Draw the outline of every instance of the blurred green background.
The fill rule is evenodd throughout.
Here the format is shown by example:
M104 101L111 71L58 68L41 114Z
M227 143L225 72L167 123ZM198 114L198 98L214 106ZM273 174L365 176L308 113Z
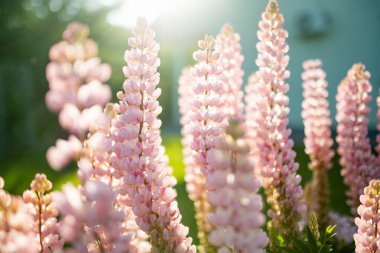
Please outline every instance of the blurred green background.
M255 45L257 41L256 32L260 14L265 9L266 1L262 0L124 0L23 0L11 1L1 0L0 5L0 174L6 181L6 189L15 194L23 193L36 172L45 172L55 184L56 189L69 180L75 182L75 165L71 164L67 169L59 173L52 171L45 160L45 152L59 137L64 138L68 135L58 125L57 115L48 111L44 103L44 96L48 89L48 84L45 77L45 68L48 62L48 52L50 47L61 39L62 32L71 21L78 21L88 24L91 30L90 37L99 43L99 53L102 60L112 66L113 73L109 83L114 93L120 89L124 78L121 70L124 63L123 57L130 31L130 27L138 15L145 15L157 33L157 39L161 46L160 86L163 90L160 100L163 110L162 114L164 142L178 181L178 199L184 218L184 223L191 227L191 234L195 237L195 232L192 204L187 197L183 180L183 169L178 119L177 94L177 81L182 67L192 63L192 52L197 48L197 41L206 33L216 35L224 22L230 22L240 34L245 60L244 66L245 78L256 69L254 62L257 53ZM290 55L291 59L289 67L292 73L290 84L290 123L296 143L297 159L301 164L300 172L303 177L303 184L309 180L310 174L307 168L308 159L304 152L302 141L303 135L301 116L302 91L300 78L302 61L309 58L319 58L323 59L329 82L330 108L335 115L335 97L337 86L352 64L359 61L364 63L372 74L371 80L374 87L374 96L377 96L380 78L380 0L338 0L334 1L320 0L279 0L281 10L285 18L285 27L289 32ZM339 213L349 213L345 203L344 188L336 160L335 167L330 171L331 191L331 207ZM371 136L375 135L375 115L377 110L373 100L371 116Z

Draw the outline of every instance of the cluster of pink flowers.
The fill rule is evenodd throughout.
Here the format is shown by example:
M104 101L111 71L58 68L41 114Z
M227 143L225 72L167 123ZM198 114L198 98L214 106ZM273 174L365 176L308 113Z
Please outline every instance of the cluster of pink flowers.
M241 54L240 35L234 32L233 27L229 24L225 24L222 28L220 34L216 38L216 45L215 50L220 53L218 64L222 69L221 76L221 80L226 83L225 99L224 97L225 116L229 118L235 118L241 120L243 119L243 111L244 107L243 102L243 90L242 92L243 77L244 73L242 69L242 64L245 57Z
M35 178L30 185L31 189L24 192L23 195L24 202L30 205L28 205L32 220L29 224L32 230L37 236L35 239L39 247L38 251L42 253L61 250L63 246L63 240L59 239L58 230L59 225L57 221L58 211L56 205L53 201L51 193L46 193L52 189L52 184L44 174L36 174Z
M75 187L69 184L64 186L62 193L55 193L54 199L58 206L60 211L63 216L59 229L60 234L64 240L73 246L64 252L68 253L81 252L97 253L108 252L112 253L133 252L139 252L130 250L131 235L122 233L122 226L124 218L124 213L115 211L114 209L115 201L115 194L106 184L98 180L88 181L80 191Z
M313 173L313 179L305 190L305 195L309 210L316 213L320 227L325 228L329 223L329 187L327 174L327 170L331 168L332 164L331 160L334 155L332 148L333 142L331 135L331 125L330 112L328 108L329 104L327 100L328 93L327 90L326 73L321 69L322 65L322 60L308 60L303 63L304 72L302 73L303 85L303 95L304 99L302 105L303 110L302 115L304 126L305 137L304 141L305 145L305 151L309 156L311 161L309 167Z
M68 140L58 139L55 146L51 147L47 152L47 160L52 168L58 170L62 168L66 165L73 159L77 158L81 150L81 142L86 136L88 129L96 124L97 116L102 113L102 106L106 104L111 98L111 90L108 85L102 83L109 79L111 72L110 66L101 62L97 56L98 50L97 45L93 40L88 39L89 27L79 23L71 23L67 28L63 34L63 41L56 44L51 48L49 55L51 62L47 65L46 74L49 85L49 90L46 95L46 104L51 111L59 113L59 122L62 127L70 133Z
M204 40L199 40L198 45L200 49L194 52L193 56L196 61L192 74L193 81L190 86L192 94L189 105L189 122L188 129L190 136L190 146L193 151L193 155L194 165L198 171L205 177L205 183L207 179L209 173L216 169L209 165L207 160L208 152L215 147L215 141L221 136L223 131L222 126L225 122L225 111L223 110L225 94L225 84L221 79L222 68L217 64L221 53L215 52L216 41L212 36L206 35ZM203 248L206 252L212 250L213 246L208 243L209 233L212 229L207 218L212 208L209 204L203 204L203 209L201 211L199 219L204 219L197 222L204 227L200 227L203 233L198 235L206 237L201 239ZM203 192L207 192L208 189L203 185ZM205 202L204 198L202 201Z
M349 188L347 194L349 198L348 203L351 208L352 214L356 216L356 210L360 203L359 198L362 193L364 188L370 180L376 178L379 174L375 167L376 163L375 156L372 154L370 142L368 136L368 116L370 109L368 105L372 98L370 94L372 87L369 81L370 73L366 71L363 64L355 64L348 72L346 77L341 83L338 88L338 93L336 97L337 101L337 112L336 119L338 123L337 130L337 136L336 140L339 145L338 150L340 157L340 163L342 167L342 174L345 183Z
M125 204L130 206L136 216L136 221L140 228L146 232L150 237L153 252L195 252L195 246L191 246L192 240L186 237L189 229L181 224L181 217L175 197L176 193L173 187L177 182L172 175L172 170L168 165L168 161L161 143L160 130L161 122L157 117L162 110L157 100L162 90L156 87L159 82L159 75L157 71L160 61L157 55L160 46L154 39L155 34L145 21L140 19L137 25L133 30L133 36L127 41L131 48L125 52L125 59L128 65L123 69L126 79L123 85L124 92L118 92L119 103L114 107L118 115L112 122L113 126L112 137L114 144L112 148L114 155L111 159L114 170L114 178L124 178L124 189L121 189L123 194L129 197Z
M268 214L272 219L272 226L289 242L290 237L300 233L306 208L301 202L303 195L300 176L296 174L299 166L295 161L296 154L292 149L294 143L290 138L291 130L287 128L289 108L288 107L289 99L285 94L289 89L289 85L284 83L291 73L286 69L290 58L286 54L289 48L285 41L288 34L282 27L284 20L278 9L277 1L270 1L260 21L258 35L259 41L257 45L258 55L256 62L259 68L252 78L250 87L246 89L257 95L254 95L255 101L247 100L247 115L252 114L256 117L246 118L247 129L251 132L250 136L257 173L266 192L268 202L271 208Z
M194 204L196 214L195 214L198 230L198 237L202 246L204 247L208 244L208 231L210 231L210 225L206 217L209 212L211 207L207 199L206 182L206 178L197 164L195 158L196 153L191 147L192 140L191 129L191 121L190 117L191 111L191 101L193 97L193 91L191 87L194 81L192 75L194 69L187 67L183 69L179 82L179 86L178 90L179 94L179 108L181 116L180 122L182 126L181 132L182 136L181 140L182 144L183 161L185 165L185 173L186 189L190 198Z
M3 189L4 185L4 180L0 176L0 252L5 253L17 253L21 252L26 253L37 253L39 245L33 232L30 226L33 220L28 208L21 197L11 195Z
M374 253L379 252L380 248L380 206L380 180L371 180L368 186L364 190L364 194L360 195L360 200L361 204L358 208L358 212L359 216L355 219L355 223L358 227L358 230L354 237L356 248L356 253Z
M261 197L257 194L260 184L258 180L253 177L253 163L249 155L249 146L244 137L244 131L239 123L235 120L231 120L227 128L225 137L219 140L215 149L209 150L207 160L210 166L216 169L208 175L207 179L208 199L214 208L209 217L210 222L213 228L210 234L210 242L218 247L218 252L248 252L255 253L264 252L264 249L268 243L268 238L261 228L265 221L265 216L261 213L262 205Z
M318 241L319 235L318 226L323 230L330 224L337 224L339 245L348 244L355 240L356 252L380 253L379 221L380 189L379 172L380 158L372 153L367 130L371 87L369 73L362 64L355 64L339 86L337 98L337 140L344 181L349 187L348 193L351 210L358 228L354 236L353 219L329 211L328 170L332 167L333 145L326 76L320 59L304 61L302 115L305 127L305 147L311 161L309 165L313 178L303 193L288 122L289 104L287 79L290 75L287 39L288 33L283 28L284 19L275 0L270 0L259 24L256 62L258 69L248 79L244 107L242 90L243 76L240 37L229 24L224 25L216 39L208 35L198 42L199 49L192 54L196 65L184 69L179 80L179 107L181 115L183 152L186 171L187 192L195 207L200 252L219 252L264 253L267 247L271 252L303 244L303 227L307 224L306 211L311 213L310 229ZM47 151L47 158L53 169L60 169L73 159L77 160L80 186L65 185L61 191L50 193L53 184L42 174L36 174L29 190L24 192L23 198L11 195L3 189L4 181L0 176L0 253L84 253L196 253L196 247L188 235L189 229L182 224L174 187L176 182L162 143L160 114L162 109L158 101L161 91L158 85L160 80L158 51L160 47L155 40L155 34L144 19L139 19L128 41L130 48L124 54L125 61L123 90L117 93L118 102L106 104L111 99L111 90L105 83L111 75L110 67L97 58L97 44L88 38L89 30L87 26L72 22L62 36L64 40L51 47L50 60L46 72L50 88L46 96L46 103L50 110L59 113L60 125L71 133L67 140L60 139ZM262 184L269 206L268 237L262 228L266 220L262 212L263 202L258 192ZM317 242L316 246L325 251L328 246ZM376 150L380 154L380 133ZM310 234L305 242L311 243ZM380 107L380 96L376 102ZM380 122L380 109L377 116Z

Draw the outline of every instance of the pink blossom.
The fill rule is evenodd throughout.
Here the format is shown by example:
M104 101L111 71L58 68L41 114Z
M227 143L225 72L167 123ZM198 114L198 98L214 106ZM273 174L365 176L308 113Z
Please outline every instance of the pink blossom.
M243 93L241 89L243 82L243 77L244 73L242 69L242 65L244 58L241 52L240 38L239 34L235 33L233 27L229 24L225 24L222 28L220 34L216 38L216 52L220 52L219 64L223 69L221 77L226 84L227 91L224 104L226 112L226 117L230 118L243 119L243 110L244 106L242 101L243 97Z
M228 252L252 252L250 253L263 252L268 242L268 238L261 228L265 221L265 217L261 212L263 205L261 197L257 192L260 185L258 180L253 177L253 163L249 155L249 148L248 144L244 138L244 132L239 124L232 120L226 131L226 136L218 142L216 148L209 151L207 159L209 165L218 169L207 175L207 187L209 191L208 198L214 208L209 217L209 222L213 225L213 229L210 234L210 242L217 246L219 251Z
M21 252L26 253L37 253L39 245L35 239L36 235L30 228L30 224L33 222L33 218L28 211L28 208L21 197L11 195L3 189L4 181L0 176L0 252L5 253L17 253Z
M261 123L256 118L261 117L260 114L261 109L259 101L261 96L257 89L259 88L258 83L259 82L258 75L257 71L253 73L248 77L248 82L245 88L246 93L244 99L246 103L245 106L245 117L244 122L247 130L246 137L250 144L250 152L253 160L255 164L258 162L257 159L260 155L261 150L257 148L256 142L258 137L258 130L262 127L258 124ZM260 177L260 171L256 169L253 173Z
M97 124L92 128L87 140L84 142L84 146L80 160L78 162L78 176L83 186L90 181L100 181L107 185L110 191L116 190L117 193L123 186L123 179L113 177L114 169L111 165L112 148L111 127L111 122L117 113L113 109L113 105L109 104L101 115L96 120ZM133 252L137 252L141 253L150 251L150 244L146 241L147 236L144 232L140 230L135 221L135 217L131 208L125 204L125 197L115 193L115 203L113 207L116 212L122 213L124 218L122 223L117 221L113 226L120 226L120 237L130 237L129 250ZM119 240L115 238L114 242L116 245Z
M71 134L75 136L82 142L90 128L96 124L95 120L103 111L102 107L111 99L111 90L108 85L104 84L109 78L112 70L108 64L101 63L101 60L97 56L98 51L96 43L88 38L89 32L89 28L83 24L77 23L72 23L67 28L63 34L63 41L52 46L49 55L51 62L47 65L46 74L49 84L49 90L46 95L45 99L48 107L51 111L59 113L59 122L61 126ZM69 151L62 149L52 147L48 151L47 155L49 164L56 170L62 169L73 157L68 155ZM72 150L72 154L78 150ZM61 151L66 153L60 154Z
M198 187L200 184L199 201L195 202L197 210L197 221L200 233L198 234L204 251L213 251L215 247L208 242L209 234L212 228L207 218L211 208L210 204L205 199L205 178L207 182L207 174L216 169L208 164L207 158L208 154L207 152L215 147L215 141L223 134L223 126L226 122L225 118L224 101L226 93L226 88L221 76L222 69L219 63L219 59L220 53L215 51L216 41L210 36L206 35L204 39L198 42L199 49L193 53L193 57L197 62L191 71L192 82L187 104L188 108L188 113L186 116L187 124L185 132L189 139L187 144L193 151L188 153L193 155L191 163L193 167L192 174L187 175L187 180L193 176L192 182L197 181Z
M380 248L379 216L380 192L380 180L371 180L368 186L364 188L364 193L360 197L360 205L357 210L359 217L355 218L355 223L358 228L357 232L354 236L355 243L356 247L355 252L360 253L378 252Z
M23 196L24 201L29 204L29 211L33 218L33 219L29 224L31 229L35 234L35 238L36 242L39 246L38 251L42 253L46 253L55 252L62 249L64 241L59 237L58 232L59 223L57 222L58 211L52 199L52 195L48 193L52 188L52 183L48 180L44 174L36 174L30 186L31 190L24 191Z
M291 130L287 128L289 110L288 106L289 98L285 95L290 86L285 82L291 73L286 69L290 57L286 54L289 48L286 42L287 32L282 27L284 19L279 11L277 1L270 1L259 24L258 38L257 49L259 53L255 63L260 67L250 88L251 92L256 93L255 101L246 99L247 103L253 103L247 107L247 115L254 111L255 117L247 116L246 121L256 122L247 124L248 132L252 131L254 141L251 142L255 163L255 167L266 193L268 202L271 208L268 214L272 219L272 224L285 239L285 243L289 243L290 236L299 234L306 208L301 202L303 192L300 183L302 178L296 173L299 166L294 160L296 155L292 148L294 143L290 138Z
M181 115L180 122L182 126L181 134L182 133L183 156L186 169L186 173L185 177L187 190L189 194L190 199L196 202L205 200L205 178L200 169L195 162L194 159L195 152L191 148L192 136L190 132L189 124L191 123L190 117L191 101L193 96L193 92L191 88L194 80L191 73L193 70L189 67L183 69L182 74L179 80L179 108Z
M322 65L321 60L309 60L304 62L303 66L305 70L302 75L303 83L303 92L304 100L302 104L303 110L302 115L305 127L305 141L306 153L311 157L311 163L309 166L311 170L324 169L328 169L332 167L331 160L334 154L332 150L333 141L331 137L331 132L330 125L331 127L330 113L328 106L327 95L328 97L327 86L328 84L325 79L326 75L324 71L321 69Z
M375 168L375 158L371 151L370 142L368 136L368 115L370 111L369 104L372 98L369 94L372 90L372 86L369 82L370 74L365 68L364 64L355 64L348 72L346 77L341 83L338 88L338 92L336 97L337 101L337 112L336 119L338 123L337 130L337 136L336 140L339 145L338 150L340 157L340 164L342 167L342 174L345 183L349 188L347 195L349 199L347 202L351 209L352 214L356 216L356 208L360 205L359 197L365 187L371 179L375 178L379 174Z
M110 87L101 83L98 81L93 81L89 83L81 86L78 91L78 101L82 108L87 108L98 104L103 105L105 104L110 100L112 96Z
M316 212L319 224L322 229L328 226L329 218L328 219L329 207L329 190L327 170L331 168L332 164L331 160L334 155L332 148L333 143L330 126L331 126L330 113L328 106L327 95L328 97L327 86L328 84L325 79L326 75L322 68L322 60L308 60L303 63L304 72L302 73L303 85L303 95L304 99L302 105L302 116L304 124L305 137L304 141L305 145L305 150L310 158L309 168L313 173L313 177L311 182L307 186L305 193L306 200L310 211Z
M168 159L164 153L164 149L161 143L160 130L161 122L157 117L162 110L157 100L161 92L156 86L159 82L159 75L157 71L160 61L157 55L160 46L154 39L155 34L147 24L145 20L140 19L133 31L133 37L129 38L128 43L132 49L125 51L125 58L127 65L123 69L126 79L123 85L124 92L118 92L119 103L115 107L115 111L119 114L113 121L114 130L112 132L112 138L114 142L113 149L114 154L111 161L111 165L116 170L113 174L115 178L124 180L124 188L119 190L120 194L125 196L126 205L131 206L136 217L136 222L150 237L153 252L195 252L195 246L191 246L192 238L186 238L189 229L180 223L181 217L176 200L176 193L173 187L176 181L172 174L172 170L168 165Z
M89 180L80 191L75 187L71 185L64 185L62 193L55 193L54 200L57 204L59 209L63 216L59 230L61 236L72 245L72 249L67 250L66 252L88 252L92 253L111 252L117 253L128 252L139 252L130 250L130 245L131 237L122 233L121 231L124 215L122 212L114 211L115 199L115 195L107 185L98 180Z
M82 144L75 136L71 135L72 136L69 136L68 140L59 139L56 141L56 145L49 148L46 154L46 157L50 165L54 170L58 170L65 166L72 160L78 157L80 153L82 148Z

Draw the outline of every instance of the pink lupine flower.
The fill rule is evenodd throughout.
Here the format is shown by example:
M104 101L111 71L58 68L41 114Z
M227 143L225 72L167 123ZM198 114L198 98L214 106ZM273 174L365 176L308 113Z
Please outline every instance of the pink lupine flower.
M191 96L188 118L189 122L187 131L189 131L191 141L190 146L193 151L193 161L196 168L196 173L201 172L207 179L207 174L215 169L208 164L207 157L207 152L215 147L215 141L222 135L225 122L224 100L226 96L226 88L221 76L222 69L219 63L219 59L220 53L215 51L216 41L210 36L206 35L204 39L198 42L199 50L194 52L193 57L197 63L193 68L191 75L193 79L191 87ZM211 230L212 229L207 219L208 214L212 207L202 199L197 218L200 232L199 235L202 248L205 252L213 251L214 246L208 242L208 237Z
M255 121L255 125L260 127L251 129L256 134L253 151L260 150L255 158L255 167L266 192L268 202L271 208L268 214L272 219L272 224L284 238L286 244L290 242L290 236L299 234L306 208L301 202L303 192L300 183L302 178L296 173L299 166L295 161L295 153L292 148L294 143L290 138L291 130L287 128L289 108L288 107L289 99L285 94L289 89L289 85L285 82L291 73L286 68L290 57L286 54L289 48L286 42L287 32L282 27L284 19L279 11L277 1L270 1L259 24L258 38L257 49L259 53L256 62L259 68L257 75L257 83L252 86L253 91L258 95L250 108L257 108ZM248 132L251 130L247 124ZM252 111L247 110L247 115Z
M192 139L190 132L189 126L190 120L190 105L193 94L191 87L192 87L193 79L191 73L192 71L190 67L185 67L182 71L179 81L179 85L178 89L179 97L178 103L181 116L180 121L182 127L181 131L182 135L183 157L186 169L186 173L185 177L187 190L189 194L190 199L194 201L198 200L204 191L201 189L204 189L205 180L204 176L196 165L193 158L194 152L190 147Z
M65 251L63 251L69 253L74 252L79 253L83 252L96 253L108 252L117 253L140 252L130 250L131 237L122 233L121 229L124 217L124 212L119 212L114 210L115 200L115 194L109 186L99 180L88 180L80 192L75 186L69 184L64 186L62 193L57 193L53 196L63 217L59 229L60 235L73 246Z
M114 170L111 164L112 149L111 126L111 122L116 113L113 109L113 104L108 104L104 113L96 120L98 124L94 127L90 128L90 132L87 140L85 141L80 160L78 162L78 176L83 186L92 181L100 181L107 185L110 191L116 190L117 193L123 186L123 179L118 179L113 176ZM135 221L135 217L131 208L125 204L124 196L114 193L114 208L115 212L122 213L124 219L122 223L116 221L115 227L119 226L121 238L127 236L130 238L129 250L132 252L137 252L141 253L146 252L150 252L150 244L146 241L147 236L144 232L140 230ZM114 242L116 245L119 240L115 238Z
M168 165L168 160L164 153L164 149L161 143L160 130L161 122L157 117L162 110L157 100L162 90L155 88L159 82L159 75L157 71L160 61L157 56L159 45L154 39L155 34L147 24L145 20L140 19L133 31L133 36L127 41L131 48L125 52L125 59L127 63L123 70L126 80L123 85L124 92L118 92L119 104L115 105L115 110L119 114L113 121L114 130L112 134L114 155L112 159L112 165L115 170L114 177L118 179L124 179L124 189L120 189L120 194L127 195L126 204L132 207L135 215L137 224L149 235L152 246L152 252L195 252L195 246L191 246L192 238L186 238L189 229L180 223L181 217L175 197L176 193L173 187L176 181L172 174L172 170Z
M303 95L304 99L302 103L302 116L304 123L305 138L304 140L306 152L310 158L309 168L313 173L313 177L305 192L306 200L310 211L315 212L318 218L319 226L323 229L328 226L329 220L328 216L329 210L328 206L329 200L329 189L327 171L332 165L331 160L334 155L332 148L333 143L330 126L331 126L330 113L328 106L327 95L328 97L327 86L328 84L325 79L326 75L322 68L322 60L308 60L303 63L304 72L302 73L303 85Z
M255 144L256 142L260 140L258 136L258 130L262 127L258 124L260 123L257 119L260 115L259 105L258 101L260 100L260 93L256 90L259 88L258 83L258 71L252 73L248 78L248 82L245 88L246 93L244 99L246 103L245 106L245 115L244 123L247 130L246 133L246 137L250 145L250 153L255 164L258 163L257 159L260 155L260 151ZM260 177L260 171L256 168L253 173L258 177Z
M341 245L348 245L352 243L353 241L353 237L357 229L354 223L354 219L352 217L340 215L334 212L330 212L329 215L329 224L334 225L336 225L336 229L335 227L334 231L336 233L336 237L339 241Z
M379 209L380 205L380 180L371 180L368 186L364 188L364 193L360 197L360 205L357 210L359 217L355 218L355 223L358 228L357 232L354 236L355 243L356 247L355 252L358 253L375 253L379 252L380 248L380 232L379 228L380 224L380 213Z
M53 169L58 170L66 165L72 160L79 156L82 148L82 143L75 136L71 135L70 135L68 139L69 140L58 139L56 142L55 146L50 147L47 152L46 154L46 158Z
M226 96L224 101L226 117L231 118L235 118L241 120L243 119L243 109L244 107L242 99L243 99L243 94L242 90L243 78L244 73L242 69L242 65L244 58L241 52L240 38L239 34L235 33L232 26L229 24L225 24L222 28L220 34L216 38L216 51L220 53L219 64L223 69L221 77L226 84L227 91L226 92Z
M111 73L110 65L102 63L97 56L98 51L96 43L92 40L88 39L89 27L79 23L72 23L67 28L63 34L63 41L53 45L50 51L49 56L51 60L46 69L46 74L49 84L49 90L46 95L46 104L51 111L59 113L59 122L62 127L81 141L85 138L89 128L95 123L94 121L103 110L102 108L111 98L111 90L109 86L102 83L108 80ZM61 169L75 157L67 154L69 153L76 153L77 149L69 151L60 147L53 147L49 149L47 156L49 164L56 170Z
M28 190L23 193L24 202L29 204L29 211L33 217L33 220L30 224L31 230L35 232L35 239L39 246L38 252L42 253L55 252L62 249L64 241L59 237L58 232L59 223L57 222L58 211L52 199L52 194L46 193L52 189L52 183L48 180L44 174L36 174L34 180L30 183L31 190Z
M4 180L0 176L0 252L5 253L34 253L38 252L38 244L35 238L36 234L32 232L29 226L33 221L33 218L28 211L28 208L21 197L11 195L3 189L4 185Z
M372 87L369 81L370 75L363 64L355 64L348 72L347 76L341 83L338 88L338 92L336 97L337 101L337 112L336 119L338 123L337 130L337 136L336 140L339 145L338 150L340 157L340 164L342 167L342 174L345 183L349 189L347 193L349 199L347 202L351 209L352 214L356 216L356 210L360 203L359 198L368 182L379 174L374 166L375 164L375 158L371 151L370 142L368 136L368 116L370 109L368 104L371 100L370 94Z
M49 109L55 112L60 111L65 104L71 103L79 107L81 106L77 96L82 84L92 83L90 81L98 81L103 93L103 98L100 98L100 93L97 98L105 104L110 98L111 92L109 86L100 83L108 80L111 73L109 64L102 64L97 56L97 44L92 40L87 38L89 31L88 27L82 24L76 23L71 23L63 34L72 33L70 38L64 35L64 40L52 46L49 55L52 62L47 65L46 73L50 88L46 98Z
M217 246L219 252L248 252L252 253L265 252L264 249L268 243L268 238L261 228L265 221L265 217L261 212L263 206L261 197L257 192L260 186L259 181L253 177L253 163L249 155L249 147L244 137L244 132L238 121L232 120L226 130L226 136L219 141L215 149L208 151L207 159L210 166L217 169L213 172L208 174L207 179L207 187L209 191L208 198L214 209L209 217L210 223L214 226L210 234L210 242Z
M191 149L192 138L190 126L191 102L193 95L192 85L194 80L192 76L193 68L187 67L183 69L179 82L179 86L178 90L179 94L179 108L181 116L180 121L182 128L181 132L182 134L182 150L186 173L185 175L186 187L189 197L194 203L196 213L195 214L198 230L198 235L201 245L207 245L207 236L206 231L210 230L208 221L206 217L209 212L210 208L207 198L207 192L205 187L206 179L194 159L195 151Z

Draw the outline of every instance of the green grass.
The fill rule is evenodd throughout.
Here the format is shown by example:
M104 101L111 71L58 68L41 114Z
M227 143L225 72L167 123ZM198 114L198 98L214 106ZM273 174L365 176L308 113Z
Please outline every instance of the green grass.
M45 159L45 153L31 153L18 157L10 157L5 160L1 161L0 174L6 181L5 189L14 194L22 194L23 191L28 188L30 183L34 177L34 173L45 173L53 183L55 190L59 190L61 186L69 181L77 184L78 180L76 177L76 166L73 164L61 172L56 172L50 169ZM179 136L168 135L163 138L165 147L170 160L170 165L173 169L173 174L177 177L178 183L176 187L178 194L177 198L183 219L183 223L190 227L190 234L195 240L197 244L196 236L197 232L194 217L194 211L192 202L189 199L186 192L184 178L184 166L182 162L182 154L180 140ZM346 188L343 184L336 158L334 160L334 168L329 171L330 191L330 203L331 209L343 214L349 214L349 210L345 203L345 197L344 193ZM300 164L300 168L299 172L303 179L303 185L310 180L311 174L307 167L309 160L302 145L296 145L294 150L298 153L296 159Z

